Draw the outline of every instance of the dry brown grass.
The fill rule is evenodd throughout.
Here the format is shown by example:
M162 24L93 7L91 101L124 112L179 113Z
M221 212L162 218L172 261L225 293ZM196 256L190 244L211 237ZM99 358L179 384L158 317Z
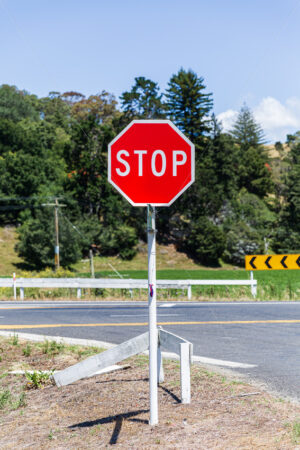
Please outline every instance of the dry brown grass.
M111 265L118 270L147 270L148 266L147 251L147 243L141 243L138 247L138 254L130 261L124 261L117 257L101 257L97 256L94 259L95 272L108 271L113 271ZM197 264L185 254L177 251L174 245L161 245L157 244L156 249L157 260L156 265L158 270L163 269L181 269L190 270L204 268L204 266ZM82 261L73 266L77 272L88 272L90 263L87 259L86 262Z
M17 239L17 235L15 227L8 226L0 229L0 276L11 276L15 271L17 275L21 273L20 264L24 264L24 260L18 257L14 249ZM124 261L117 257L104 257L96 256L94 259L95 272L108 271L113 271L111 265L118 270L147 270L147 244L141 242L138 247L138 254L130 261ZM187 270L197 269L205 267L197 264L184 253L177 252L174 245L157 245L157 269L180 269L184 268ZM74 271L81 273L90 271L90 263L88 259L82 260L73 266Z
M159 387L159 425L153 428L148 425L149 412L148 371L147 357L141 356L126 361L131 365L129 369L86 379L62 388L47 384L44 389L26 391L26 406L14 410L8 406L0 411L0 449L32 448L37 449L93 449L114 446L129 449L167 448L214 449L290 449L297 448L297 436L293 435L292 424L299 422L300 407L274 398L252 386L209 372L198 366L192 366L192 401L190 405L180 404L179 367L177 362L169 361L165 363L166 381ZM1 339L0 344L2 360L0 364L0 390L8 389L19 394L26 383L23 376L4 375L15 364L40 369L61 368L78 361L82 356L77 348L65 348L50 354L43 353L40 345L32 344L32 354L26 357L23 353L26 343L12 344L12 340Z
M14 249L15 245L17 241L17 237L15 227L6 226L6 227L0 229L0 276L12 276L13 272L16 272L16 268L15 264L22 262L22 259L18 257Z

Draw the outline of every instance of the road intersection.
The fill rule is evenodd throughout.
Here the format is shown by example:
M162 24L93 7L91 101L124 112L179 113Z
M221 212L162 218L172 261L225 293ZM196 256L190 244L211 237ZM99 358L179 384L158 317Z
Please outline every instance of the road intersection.
M167 330L177 334L192 342L199 362L232 369L267 387L282 396L286 396L300 401L300 302L261 302L211 303L180 302L176 303L159 303L157 310L157 323ZM44 335L97 340L118 344L147 330L148 322L148 303L141 302L27 302L0 302L0 331L40 334Z

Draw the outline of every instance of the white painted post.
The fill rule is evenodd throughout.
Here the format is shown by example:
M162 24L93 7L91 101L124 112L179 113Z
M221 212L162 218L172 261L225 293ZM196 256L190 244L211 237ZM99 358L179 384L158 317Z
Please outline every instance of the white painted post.
M17 300L17 296L16 285L16 275L17 274L13 273L13 288L14 300Z
M254 298L256 297L257 293L257 287L256 283L254 283L253 275L253 271L250 271L250 279L252 283L251 284L251 293Z
M20 300L24 300L24 288L22 287L20 287Z
M80 299L81 297L81 288L77 288L77 298Z
M180 343L180 367L181 389L181 402L187 404L191 402L190 375L190 343Z
M163 383L164 381L164 376L163 361L161 349L160 343L158 346L157 358L158 374L158 383Z
M192 296L192 286L190 285L188 285L188 300L191 300Z
M155 214L155 208L149 204L147 207L147 225L148 247L148 293L149 315L149 376L150 398L150 420L149 422L151 426L158 424L158 409L157 362L158 334L156 312L156 251L155 247L156 243Z

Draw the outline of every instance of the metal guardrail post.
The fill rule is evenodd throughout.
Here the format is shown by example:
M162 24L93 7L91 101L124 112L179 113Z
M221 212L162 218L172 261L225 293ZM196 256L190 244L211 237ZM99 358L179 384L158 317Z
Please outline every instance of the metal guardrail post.
M182 403L189 404L191 401L191 397L190 374L190 343L180 343L180 368L181 390L181 399Z
M250 279L252 283L251 284L251 293L254 298L256 297L257 293L257 282L258 281L254 280L253 275L253 271L250 271Z
M157 361L157 371L158 383L163 383L164 381L164 377L163 360L162 355L161 348L160 344L158 344Z
M16 275L17 274L13 273L13 288L14 300L17 300L17 296L16 283Z

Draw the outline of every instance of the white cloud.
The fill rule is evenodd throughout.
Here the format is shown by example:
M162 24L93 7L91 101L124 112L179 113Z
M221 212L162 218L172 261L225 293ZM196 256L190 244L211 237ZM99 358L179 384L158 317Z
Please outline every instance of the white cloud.
M261 100L259 104L252 109L254 117L258 124L260 124L263 129L268 140L272 143L279 140L283 142L286 140L286 135L290 133L294 133L300 129L300 99L296 97L292 97L286 100L284 104L272 97L266 97ZM218 115L217 117L222 123L224 131L229 131L236 119L238 112L230 109Z
M238 112L231 109L219 114L217 117L218 120L222 122L222 124L224 131L227 131L231 129L238 116Z
M272 97L267 97L262 100L257 107L253 109L254 116L257 122L266 130L271 130L279 128L288 127L298 127L300 123L300 116L298 117L296 116L291 108L280 103L279 101Z

